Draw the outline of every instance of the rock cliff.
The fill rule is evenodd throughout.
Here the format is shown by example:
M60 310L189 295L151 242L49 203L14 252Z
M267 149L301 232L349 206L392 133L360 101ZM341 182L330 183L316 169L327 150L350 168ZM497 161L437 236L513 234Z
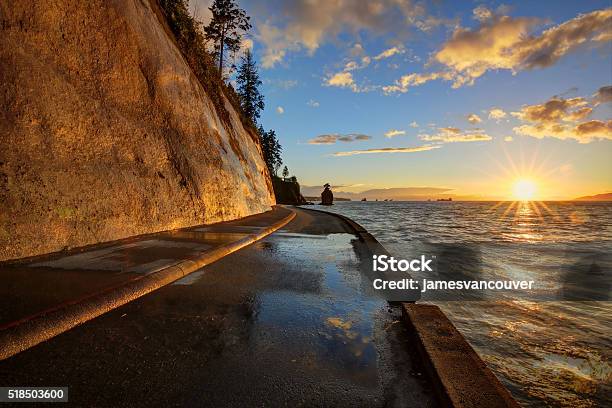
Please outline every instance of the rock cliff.
M155 0L46 0L36 2L0 1L0 260L19 258L140 234L237 218L264 211L275 203L269 176L255 135L243 126L236 111L228 101L224 101L229 117L223 120L178 49Z

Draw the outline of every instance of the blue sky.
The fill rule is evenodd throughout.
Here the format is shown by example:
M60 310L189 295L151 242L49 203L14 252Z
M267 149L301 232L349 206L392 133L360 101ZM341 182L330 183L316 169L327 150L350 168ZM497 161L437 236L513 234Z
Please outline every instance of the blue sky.
M263 1L243 0L239 3L253 17L252 46L260 67L266 104L261 120L263 127L275 129L283 146L285 163L304 186L319 186L328 181L339 191L357 192L377 188L433 187L449 189L449 194L459 198L511 198L513 184L521 178L536 182L538 199L560 199L612 191L612 105L609 101L612 82L611 39L612 10L608 1L556 2L438 2L424 3L395 0L362 1L336 0Z

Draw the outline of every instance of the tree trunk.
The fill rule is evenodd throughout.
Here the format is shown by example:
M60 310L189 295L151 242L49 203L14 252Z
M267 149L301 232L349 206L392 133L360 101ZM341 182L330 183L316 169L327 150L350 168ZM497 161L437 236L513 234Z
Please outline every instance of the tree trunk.
M224 46L225 28L224 30L223 28L220 42L219 57L219 72L221 80L223 80L223 60Z

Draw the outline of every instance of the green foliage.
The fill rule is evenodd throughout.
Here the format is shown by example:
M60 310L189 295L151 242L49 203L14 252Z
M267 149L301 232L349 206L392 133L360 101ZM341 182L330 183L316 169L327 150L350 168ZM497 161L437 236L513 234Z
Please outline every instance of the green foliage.
M203 29L202 24L189 14L187 0L158 0L169 27L175 37L176 43L196 77L211 99L220 117L226 125L230 126L229 113L224 104L224 95L240 115L243 125L261 145L264 159L271 175L275 175L282 164L282 148L273 129L266 132L261 126L256 130L255 124L260 112L263 108L263 97L259 92L258 88L261 84L255 63L250 52L245 56L249 61L246 66L243 58L243 63L245 74L241 80L240 72L237 78L239 85L241 81L248 82L247 86L239 88L240 95L222 80L219 71L215 66L214 55L207 51L206 44L207 38L214 39L212 32L204 32L210 27L221 28L225 30L223 45L215 49L217 53L224 47L229 50L238 50L240 45L239 30L249 30L248 18L243 11L237 8L232 0L216 0L211 7L214 21L216 12L216 22ZM238 15L237 20L231 23L222 24L228 16ZM223 11L229 8L229 12ZM249 102L245 103L247 97Z
M208 26L204 27L205 39L213 41L216 59L220 75L223 76L224 60L224 53L226 49L233 53L238 52L241 46L242 34L251 28L250 17L246 15L245 11L237 6L234 0L215 0L209 8L212 14L212 18Z
M264 96L259 92L259 87L262 83L259 77L257 67L250 50L247 50L241 59L241 63L236 78L236 82L238 86L237 92L239 97L244 114L255 124L260 116L260 112L264 109Z
M175 38L177 45L188 64L211 99L219 116L227 126L230 122L229 112L225 106L223 95L228 99L234 108L239 113L244 127L255 137L256 131L251 121L242 111L238 96L231 86L227 85L220 77L219 72L215 65L214 57L206 48L206 37L201 23L189 14L187 0L158 0L167 22Z
M282 174L283 179L287 179L289 175L289 171L287 166L285 165L283 169Z
M262 149L264 159L271 175L276 176L278 170L282 164L282 147L278 141L274 130L270 130L266 133L261 125L259 127L260 142Z

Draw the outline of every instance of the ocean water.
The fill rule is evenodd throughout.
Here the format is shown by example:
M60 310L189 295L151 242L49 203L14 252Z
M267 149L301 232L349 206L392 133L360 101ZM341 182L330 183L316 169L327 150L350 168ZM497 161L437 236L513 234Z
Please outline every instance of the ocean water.
M424 294L424 301L436 304L441 307L502 382L506 385L521 404L528 407L554 406L583 407L612 407L612 305L610 301L612 266L612 203L556 202L510 203L474 202L337 202L331 207L315 207L345 215L359 223L375 236L391 254L401 258L411 258L421 254L434 255L438 261L436 272L443 278L501 279L534 280L537 291L487 294L475 297L459 293L445 299L436 298L435 294Z

